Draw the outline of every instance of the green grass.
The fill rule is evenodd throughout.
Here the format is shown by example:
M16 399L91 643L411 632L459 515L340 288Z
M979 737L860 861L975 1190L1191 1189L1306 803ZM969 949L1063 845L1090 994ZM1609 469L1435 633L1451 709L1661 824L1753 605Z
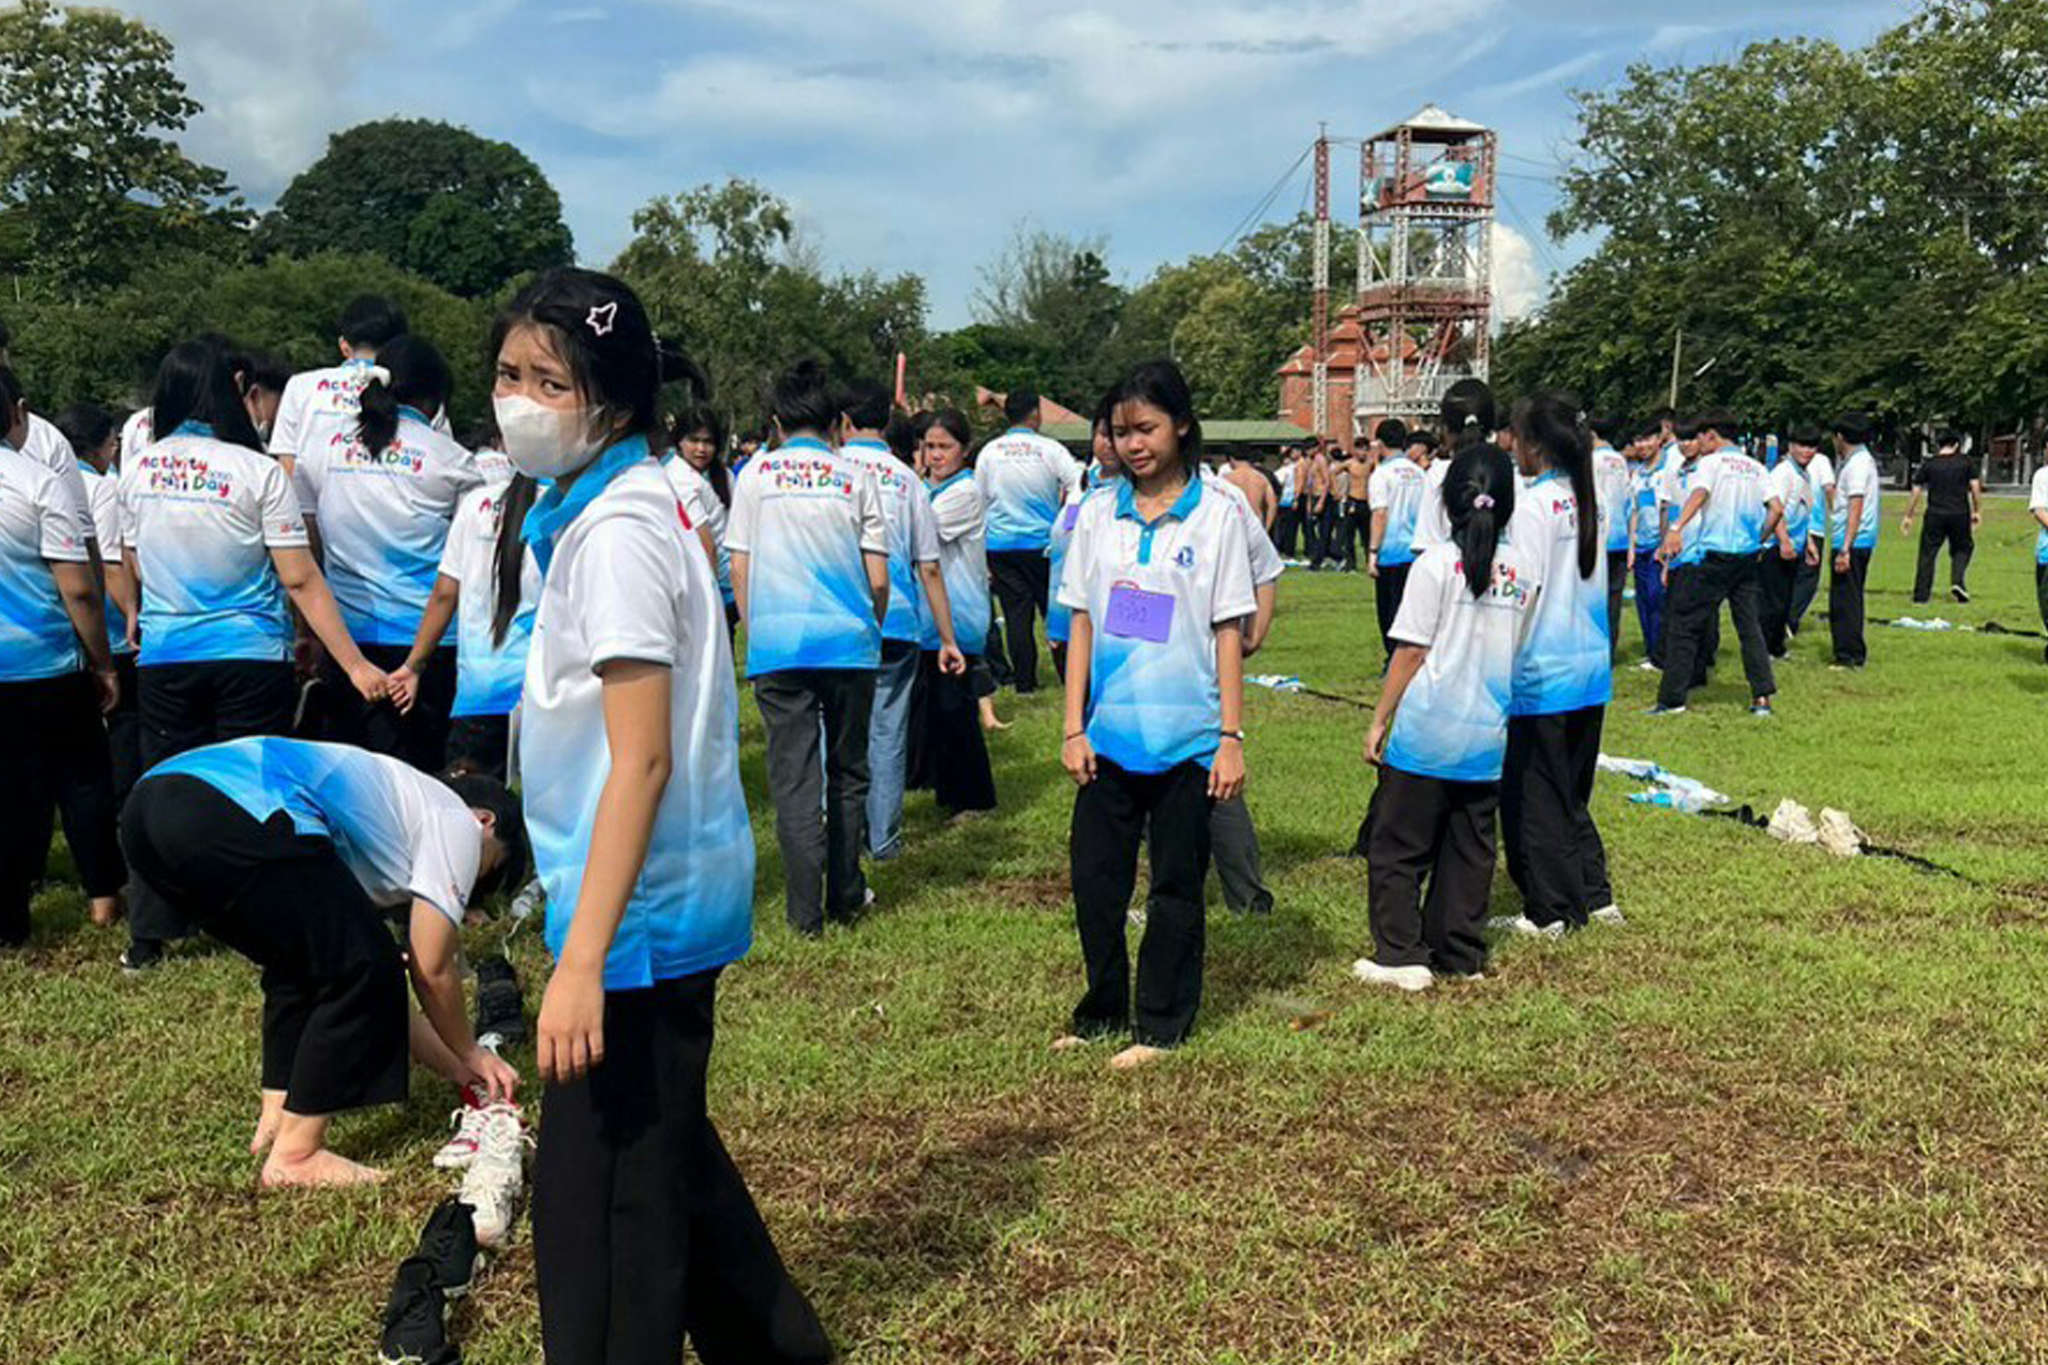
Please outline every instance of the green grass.
M1281 908L1269 922L1213 916L1207 995L1194 1042L1148 1075L1111 1076L1102 1056L1048 1053L1080 984L1063 860L1071 791L1057 767L1057 699L1003 700L1018 726L995 741L1003 814L954 830L913 798L910 856L874 875L883 910L858 930L806 945L785 933L766 813L759 945L726 979L712 1106L797 1276L853 1362L1609 1362L2039 1361L2048 1353L2048 1160L2042 999L2048 872L2041 817L2048 673L2037 641L1871 629L1873 665L1860 675L1825 670L1825 623L1810 619L1771 722L1750 720L1730 635L1721 673L1684 718L1649 720L1650 676L1624 668L1606 748L1660 761L1767 810L1781 796L1845 808L1875 838L1955 866L1972 882L1782 846L1741 827L1627 804L1630 784L1602 777L1596 801L1630 928L1500 951L1486 983L1406 999L1366 993L1346 973L1367 943L1364 866L1342 859L1371 788L1357 756L1365 715L1330 702L1258 692L1249 701L1251 796ZM187 955L143 982L115 971L116 935L85 926L78 894L60 884L41 899L35 944L0 961L0 1362L323 1362L371 1358L387 1278L447 1181L427 1168L450 1096L423 1077L409 1106L345 1119L338 1146L396 1173L379 1191L261 1198L243 1147L254 1113L256 980L231 954ZM1319 689L1369 698L1379 661L1367 579L1297 574L1283 584L1281 623L1260 671L1297 672ZM499 1262L455 1320L468 1360L486 1365L538 1359L531 1250L522 1242ZM1974 607L1935 609L1954 620L2036 626L2026 514L2004 501L1982 537ZM1873 616L1906 614L1911 552L1891 525L1876 562ZM749 706L749 788L759 792L759 731ZM530 938L516 951L537 989L540 961Z

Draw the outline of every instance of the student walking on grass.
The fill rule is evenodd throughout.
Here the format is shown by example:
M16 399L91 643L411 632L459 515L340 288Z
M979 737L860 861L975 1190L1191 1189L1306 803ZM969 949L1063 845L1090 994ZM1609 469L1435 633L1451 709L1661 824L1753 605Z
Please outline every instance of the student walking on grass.
M1353 964L1358 980L1413 992L1430 987L1439 976L1478 977L1486 962L1482 932L1495 862L1494 830L1508 731L1507 706L1518 652L1529 630L1538 593L1534 567L1502 537L1516 509L1516 478L1509 457L1492 444L1466 445L1450 463L1443 486L1453 541L1431 547L1416 561L1392 635L1397 649L1363 746L1365 761L1379 770L1362 843L1368 864L1373 955Z
M1592 463L1592 438L1574 399L1558 393L1540 393L1517 404L1512 418L1516 457L1526 479L1507 535L1542 587L1514 672L1503 772L1501 816L1508 870L1523 898L1524 911L1505 924L1514 933L1555 937L1593 921L1621 923L1607 875L1605 850L1589 809L1606 706L1612 691L1604 552Z
M262 1184L329 1186L375 1183L383 1174L338 1155L325 1145L331 1119L341 1111L402 1101L408 1091L408 1052L453 1084L509 1103L519 1080L512 1067L475 1042L464 1003L458 933L470 904L523 876L524 839L518 803L501 784L479 775L436 780L393 758L348 746L253 736L187 751L153 769L139 782L122 815L121 842L138 872L182 914L262 969L261 1106L250 1153L263 1156ZM404 954L385 927L385 915L407 907ZM408 975L422 1014L411 1015L405 996Z
M1930 603L1938 558L1944 545L1950 552L1951 597L1960 604L1971 601L1966 576L1974 552L1976 528L1981 525L1983 485L1977 462L1963 453L1961 435L1946 430L1937 437L1937 456L1922 462L1914 472L1913 487L1901 526L1902 535L1910 537L1924 489L1928 511L1920 539L1913 600L1917 604Z
M1209 858L1209 805L1239 796L1245 781L1242 720L1242 622L1257 611L1244 523L1231 504L1198 477L1202 435L1185 378L1169 360L1140 364L1113 387L1105 401L1125 478L1108 493L1083 504L1065 566L1061 594L1072 614L1062 762L1078 786L1071 831L1071 872L1087 988L1057 1049L1075 1048L1098 1036L1133 1040L1110 1063L1120 1069L1144 1065L1185 1040L1194 1023L1202 988L1204 941L1203 883ZM1138 956L1135 999L1125 937L1139 846L1149 821L1152 901Z
M707 1365L826 1361L831 1349L807 1302L791 1281L706 1108L718 976L750 946L755 849L738 770L737 696L722 604L713 570L657 460L659 385L682 361L659 351L643 307L626 285L594 272L559 268L526 287L494 327L495 413L510 457L526 476L552 482L519 526L508 523L498 552L504 577L530 548L543 580L528 668L519 752L535 866L547 894L547 941L556 963L538 1014L537 1063L546 1084L534 1181L534 1241L545 1357L556 1365L670 1365L688 1342Z
M1869 416L1856 411L1837 418L1832 429L1839 459L1830 525L1830 543L1833 554L1829 593L1829 610L1835 669L1859 669L1867 665L1868 653L1865 637L1865 596L1869 567L1878 541L1881 512L1881 474L1867 444L1875 428Z

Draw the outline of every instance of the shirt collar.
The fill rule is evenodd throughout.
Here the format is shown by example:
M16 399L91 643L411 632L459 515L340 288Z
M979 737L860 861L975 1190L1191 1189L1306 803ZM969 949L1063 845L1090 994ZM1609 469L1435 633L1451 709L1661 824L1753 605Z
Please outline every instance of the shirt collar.
M424 413L418 409L409 405L400 404L397 409L401 418L408 418L423 425L432 426L432 420Z
M860 448L874 450L894 454L886 440L865 437L850 440L844 443L844 448Z
M806 450L829 451L830 447L820 438L807 435L787 439L777 448L775 454L784 451L801 449Z
M194 419L187 419L179 424L172 435L177 436L195 436L209 438L216 437L215 429L211 424Z
M974 471L971 467L964 466L958 471L941 482L929 486L929 495L934 498L955 484L973 477Z
M605 450L565 489L559 480L547 487L528 512L521 529L521 538L531 549L543 576L547 572L559 536L619 475L652 457L646 438L635 435Z
M1203 479L1197 475L1191 475L1183 492L1161 518L1149 523L1144 523L1135 506L1135 486L1129 479L1117 481L1115 496L1117 517L1139 521L1143 524L1156 526L1159 520L1170 518L1184 522L1192 515L1202 496Z

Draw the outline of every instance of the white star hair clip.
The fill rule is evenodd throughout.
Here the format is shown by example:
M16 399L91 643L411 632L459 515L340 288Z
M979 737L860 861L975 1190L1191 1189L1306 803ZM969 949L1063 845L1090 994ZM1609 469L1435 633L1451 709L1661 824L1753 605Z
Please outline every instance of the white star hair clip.
M586 324L595 336L603 337L611 333L614 329L618 305L615 301L599 306L593 306L586 319Z

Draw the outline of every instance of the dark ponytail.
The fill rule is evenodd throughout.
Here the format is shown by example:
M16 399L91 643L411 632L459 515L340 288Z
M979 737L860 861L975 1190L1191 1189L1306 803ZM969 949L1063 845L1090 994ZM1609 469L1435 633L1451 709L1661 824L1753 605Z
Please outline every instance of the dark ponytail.
M357 439L371 456L380 454L396 441L399 425L399 409L402 405L430 415L445 408L452 390L452 376L444 358L430 342L409 333L395 338L378 352L373 377L360 393Z
M1578 559L1581 578L1591 578L1602 554L1600 518L1592 464L1592 434L1576 399L1558 391L1543 391L1522 400L1515 408L1513 423L1517 441L1541 454L1547 464L1568 476L1577 506Z
M1467 587L1475 598L1484 595L1491 585L1494 561L1503 529L1507 526L1515 511L1516 483L1512 460L1497 446L1486 440L1464 444L1452 459L1442 490L1454 541L1459 551Z
M526 547L521 534L524 522L537 497L538 486L535 480L520 472L498 493L501 501L499 529L494 551L492 580L494 595L491 618L493 646L502 646L521 605Z
M1494 432L1498 430L1497 403L1494 393L1484 381L1467 377L1451 385L1445 392L1440 408L1446 447L1454 453L1468 445L1491 442Z

